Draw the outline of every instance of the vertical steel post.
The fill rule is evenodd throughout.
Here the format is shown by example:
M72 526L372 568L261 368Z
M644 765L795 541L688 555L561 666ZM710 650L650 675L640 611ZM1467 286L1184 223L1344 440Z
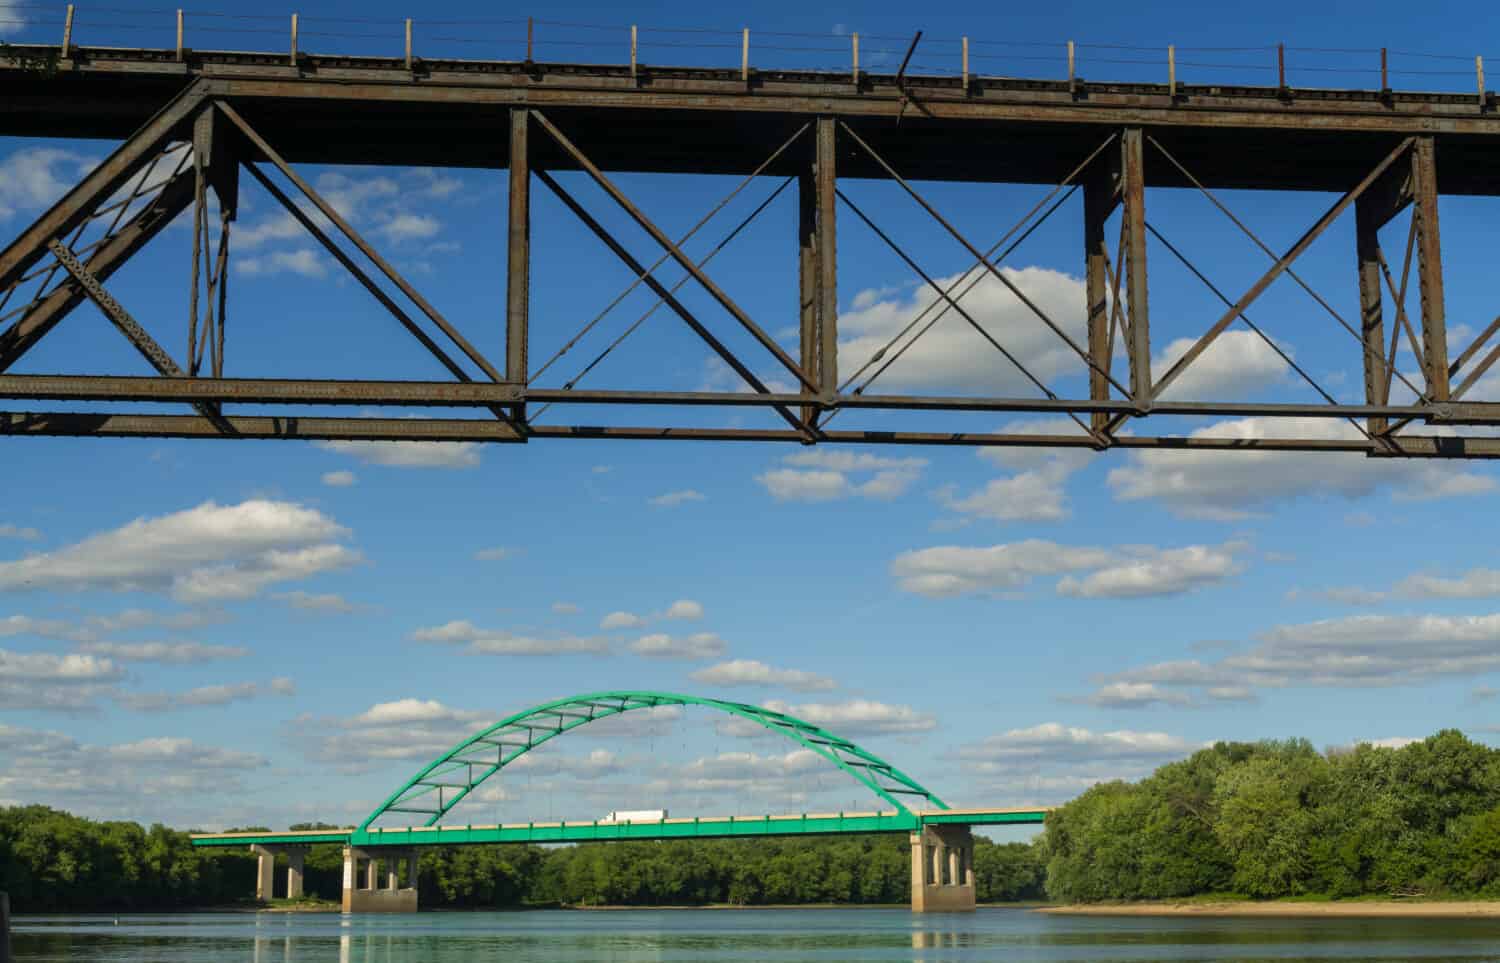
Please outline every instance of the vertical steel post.
M506 352L506 380L524 385L528 372L528 324L529 300L530 232L529 109L512 108L509 147L509 201Z
M298 13L291 13L290 62L295 66L298 59Z
M813 151L808 151L808 161L798 173L798 235L800 362L804 370L822 387L817 375L820 365L820 333L818 323L819 299L818 198ZM814 408L804 406L801 411L803 423L811 424L815 414ZM812 395L811 391L804 387L803 394Z
M1067 43L1067 76L1070 93L1074 92L1075 88L1075 42L1070 39Z
M213 134L215 111L210 108L201 111L194 120L193 133L194 198L193 213L193 236L191 252L188 342L186 367L190 376L196 376L199 370L197 341L200 322L200 268L204 246L207 242L206 231L206 203L208 184L208 168L213 161L214 139ZM212 336L208 331L204 331L205 340Z
M859 34L856 32L852 34L852 78L854 85L857 89L859 85Z
M833 395L838 389L837 298L837 272L835 212L836 208L836 119L831 116L820 116L817 121L816 165L815 172L817 184L817 315L819 330L819 371L807 373L817 383L825 397Z
M1482 111L1487 105L1487 94L1484 73L1483 56L1476 56L1475 61L1478 90L1479 105Z
M969 89L969 39L966 35L962 40L962 84L963 90L967 93Z
M1175 45L1168 45L1169 88L1169 97L1175 100L1176 92Z
M61 55L65 59L71 56L71 39L74 15L74 4L68 4L66 10Z
M1412 185L1415 205L1414 216L1418 218L1418 274L1422 319L1423 350L1430 399L1439 402L1448 400L1450 394L1449 367L1445 320L1445 304L1441 257L1434 138L1429 135L1416 138L1412 152Z
M176 60L180 62L184 59L184 14L182 8L176 9Z
M1107 173L1090 177L1084 188L1084 238L1087 333L1091 361L1090 378L1090 400L1107 400L1111 391L1107 374L1111 368L1110 339L1111 310L1108 277L1108 246L1104 226L1114 207L1115 185ZM1093 412L1092 417L1093 428L1102 430L1110 419L1106 412Z
M748 28L744 28L742 34L742 60L741 69L743 82L748 83L749 59L749 42L750 32Z
M1387 362L1383 318L1383 299L1378 230L1381 225L1381 215L1374 210L1367 194L1356 200L1356 235L1358 266L1358 280L1361 309L1361 329L1364 347L1365 398L1368 405L1381 405L1388 403L1385 366ZM1373 417L1367 420L1367 430L1372 434L1379 434L1387 429L1387 419Z
M638 39L638 30L636 25L632 25L630 29L630 65L631 77L633 81L637 79Z
M533 61L534 45L534 21L532 17L527 17L527 35L526 58L526 63L530 65Z
M1126 220L1126 242L1124 271L1129 324L1126 348L1130 366L1130 386L1134 401L1141 406L1149 404L1151 397L1152 375L1150 366L1149 309L1147 285L1143 155L1143 136L1141 128L1126 128L1122 138L1122 184L1123 216Z
M409 72L413 66L412 20L411 18L406 18L404 23L405 43L405 67Z
M1285 51L1285 47L1284 43L1278 43L1277 52L1278 88L1282 90L1286 90Z
M1381 92L1388 92L1390 89L1388 78L1388 49L1383 46L1380 51Z

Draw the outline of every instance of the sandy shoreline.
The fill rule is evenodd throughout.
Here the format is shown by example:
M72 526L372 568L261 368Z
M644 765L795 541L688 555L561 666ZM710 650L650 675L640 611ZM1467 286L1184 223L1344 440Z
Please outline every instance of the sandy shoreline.
M1062 915L1124 916L1163 916L1325 918L1329 917L1366 918L1457 918L1500 917L1500 901L1387 901L1315 902L1238 902L1151 903L1038 907L1037 912Z

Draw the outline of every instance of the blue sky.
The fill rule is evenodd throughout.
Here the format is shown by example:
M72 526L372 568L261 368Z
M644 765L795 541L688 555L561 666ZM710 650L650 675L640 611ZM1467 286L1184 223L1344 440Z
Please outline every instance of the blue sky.
M1133 777L1212 740L1307 736L1320 746L1420 737L1447 725L1493 739L1500 661L1500 567L1484 521L1496 505L1496 472L1485 464L1368 461L1340 456L1008 452L546 442L520 446L9 440L0 518L0 802L45 802L83 813L201 826L357 819L427 759L484 723L546 699L610 687L678 691L781 705L875 749L957 805L1057 803L1102 778ZM748 738L699 711L569 737L476 801L459 820L590 818L611 809L667 806L684 815L867 807L869 800L778 742ZM958 35L1139 45L1374 47L1420 35L1422 52L1470 56L1472 9L1390 8L1362 18L1285 8L1054 6L996 15L979 9L823 8L760 4L745 19L754 32L806 34L842 46L851 29L878 37L925 29L936 47ZM442 371L246 178L231 275L229 375L436 378ZM498 358L503 327L504 172L306 167L303 172L477 344ZM630 282L624 269L540 190L534 199L533 370ZM841 368L849 372L928 301L911 273L845 212L840 227ZM785 340L794 320L793 197L787 192L713 263L712 274L764 326ZM731 388L734 378L663 311L584 382L595 387ZM1283 279L1251 314L1340 400L1361 391L1358 353L1312 301ZM13 236L110 147L107 143L0 141L0 235ZM1444 254L1455 351L1497 311L1483 234L1500 207L1493 200L1443 200ZM879 382L893 390L1020 391L1019 381L951 316ZM108 286L171 350L182 351L189 227L174 225ZM1082 321L1080 208L1075 198L1007 263L1019 285L1076 331ZM1263 270L1264 259L1198 196L1152 190L1151 218L1236 294ZM1247 332L1231 333L1179 395L1311 401L1313 392ZM146 373L99 313L85 305L16 368L26 372ZM1156 246L1151 251L1154 353L1164 361L1218 316L1217 303ZM968 267L963 250L887 184L847 183L845 189L943 279ZM1084 370L989 281L966 300L1060 390L1080 390ZM681 234L737 183L733 178L622 175L617 180L671 234ZM923 185L924 193L985 247L1047 188ZM1327 195L1224 195L1274 247L1287 245L1329 205ZM1340 309L1355 312L1352 223L1336 224L1298 267ZM559 386L653 303L636 291L541 380ZM778 185L754 182L689 245L698 257ZM143 15L110 15L113 43L168 43L171 25ZM650 263L655 253L587 183L558 175ZM631 8L641 24L720 27L698 8L662 3ZM0 2L15 39L51 37L53 11ZM400 21L402 7L330 4L302 15ZM960 427L1054 431L1047 420L969 415ZM554 6L550 20L620 24L611 7ZM1246 435L1270 431L1266 423L1202 419L1175 429ZM689 286L684 298L736 346L731 321ZM451 4L442 19L486 18L479 5ZM280 46L278 37L251 33L224 47ZM379 25L333 24L329 32L361 33ZM326 37L369 53L365 37ZM621 416L580 410L583 424Z

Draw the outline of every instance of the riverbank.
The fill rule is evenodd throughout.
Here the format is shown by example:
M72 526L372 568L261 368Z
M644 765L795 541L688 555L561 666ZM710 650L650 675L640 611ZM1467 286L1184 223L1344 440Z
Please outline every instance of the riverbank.
M1037 912L1060 915L1172 917L1188 916L1207 917L1324 918L1500 918L1500 901L1470 900L1354 900L1350 901L1230 901L1154 902L1111 904L1091 904L1037 907Z

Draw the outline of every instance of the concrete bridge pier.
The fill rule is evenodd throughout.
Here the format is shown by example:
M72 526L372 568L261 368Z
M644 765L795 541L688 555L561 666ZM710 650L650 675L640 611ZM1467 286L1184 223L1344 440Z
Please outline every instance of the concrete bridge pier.
M345 913L368 912L416 912L418 908L417 886L418 874L418 857L416 848L367 850L346 846L344 850L344 865L342 899L342 908ZM399 886L399 861L404 858L408 861L407 885L404 889ZM385 886L381 886L380 866L383 861L386 869Z
M973 861L974 844L971 829L968 825L945 824L925 826L921 831L910 834L912 857L911 903L913 912L955 912L974 911L976 907Z
M280 846L256 844L249 847L258 858L256 893L257 900L268 901L273 898L275 859L280 853L286 853L288 860L286 899L297 899L304 895L304 876L305 846Z

